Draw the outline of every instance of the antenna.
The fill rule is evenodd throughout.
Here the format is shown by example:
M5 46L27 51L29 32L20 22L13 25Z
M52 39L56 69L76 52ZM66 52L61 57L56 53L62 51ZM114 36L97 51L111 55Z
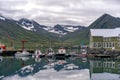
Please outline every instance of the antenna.
M61 42L62 48L63 46L63 41L62 36L62 32L59 32L59 37Z

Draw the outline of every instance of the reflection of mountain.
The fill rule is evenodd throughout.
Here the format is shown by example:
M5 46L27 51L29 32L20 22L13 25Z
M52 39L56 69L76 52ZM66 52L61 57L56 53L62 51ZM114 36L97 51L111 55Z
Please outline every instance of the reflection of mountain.
M56 70L52 69L45 69L47 70L42 70L38 72L33 75L34 74L30 75L26 76L27 77L22 77L16 74L16 75L4 78L6 80L17 80L15 79L19 80L17 79L22 80L90 80L89 75L89 70L88 69L78 70L67 71L63 71L57 72Z
M104 60L92 60L94 61L90 61L90 68L91 80L120 80L120 74L119 76L120 72L120 61L119 63L116 59L116 61L110 60L102 61Z
M69 80L75 78L76 80L81 78L80 74L81 75L85 76L85 79L82 78L82 80L86 80L87 77L87 80L89 80L89 74L88 65L85 65L89 63L85 62L83 63L81 59L72 60L68 59L64 60L50 60L43 58L39 61L41 62L35 62L35 59L31 59L31 58L27 60L25 60L25 61L21 59L11 58L12 59L8 58L10 59L3 59L3 60L0 64L0 69L3 69L1 70L0 71L0 76L4 76L4 79L7 80L11 80L17 78L15 79L19 79L21 80L21 77L24 80L26 80L30 78L30 77L34 79L35 79L35 80L40 78L44 80L49 80L47 79L55 80L60 78L60 79L63 80ZM52 75L53 79L51 79L51 77ZM7 76L11 76L12 77L7 77ZM4 67L7 66L7 68ZM61 79L60 77L62 77ZM57 76L58 75L60 76Z

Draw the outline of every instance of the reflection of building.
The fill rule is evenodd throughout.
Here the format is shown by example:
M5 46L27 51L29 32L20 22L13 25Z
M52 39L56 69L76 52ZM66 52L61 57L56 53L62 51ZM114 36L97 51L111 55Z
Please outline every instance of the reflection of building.
M120 48L120 28L116 28L114 29L91 29L90 32L91 33L90 36L90 48L96 48L94 49L104 48L110 50L114 49L112 50L116 49L119 50Z
M120 74L119 76L120 72L120 62L116 61L103 61L97 60L95 61L91 60L90 63L90 72L91 80L102 80L100 79L104 80L107 79L111 80L115 80L118 79L116 80L120 79ZM107 76L109 75L115 75L113 76ZM117 78L114 78L115 77Z

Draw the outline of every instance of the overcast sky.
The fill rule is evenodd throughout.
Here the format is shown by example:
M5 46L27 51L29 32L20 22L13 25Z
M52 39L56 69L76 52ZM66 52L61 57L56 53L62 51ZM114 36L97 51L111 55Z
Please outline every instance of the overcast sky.
M120 17L120 0L0 0L0 14L4 15L5 16L10 17L14 19L19 20L19 19L24 17L25 18L32 19L36 21L41 24L46 25L52 26L53 25L58 24L62 24L79 25L87 26L91 23L96 19L105 13L107 13L111 15L116 17Z

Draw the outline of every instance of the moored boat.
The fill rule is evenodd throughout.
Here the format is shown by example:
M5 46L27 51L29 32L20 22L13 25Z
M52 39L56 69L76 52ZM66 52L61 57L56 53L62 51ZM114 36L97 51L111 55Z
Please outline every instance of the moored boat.
M58 51L55 55L56 59L65 59L66 55L65 56L66 52L66 48L65 50L62 46L59 50L58 48Z
M42 54L41 50L37 49L37 51L36 49L33 56L36 58L40 58L46 55Z
M55 54L53 49L52 48L48 48L45 54L46 54L46 57L52 57L50 58L54 57Z
M24 57L32 55L31 54L25 50L24 50L21 52L19 51L15 53L15 57Z

